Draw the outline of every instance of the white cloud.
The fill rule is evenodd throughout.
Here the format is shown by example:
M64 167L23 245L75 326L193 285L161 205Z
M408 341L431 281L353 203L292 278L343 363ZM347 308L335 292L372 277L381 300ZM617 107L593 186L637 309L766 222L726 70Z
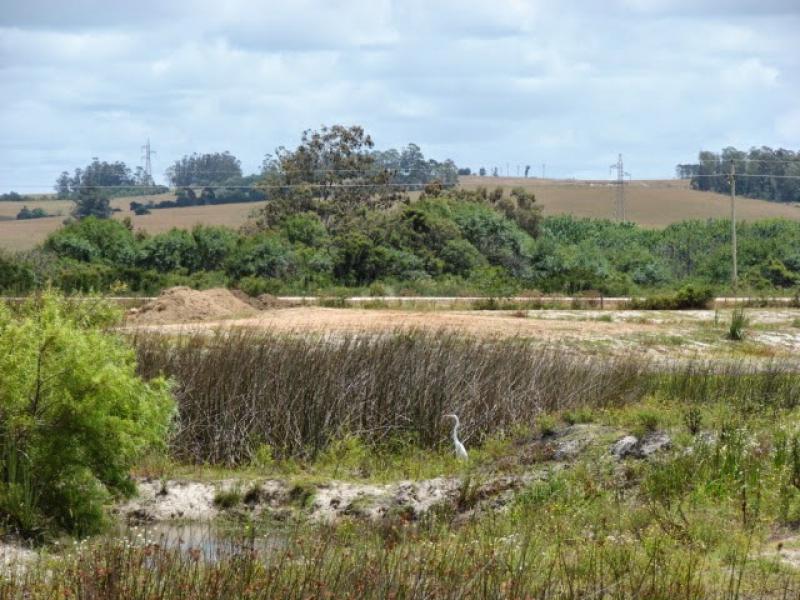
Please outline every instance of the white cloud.
M528 0L427 2L423 0L301 0L289 2L244 0L111 3L92 0L26 0L0 13L0 71L4 92L0 105L0 191L29 183L47 189L59 171L87 163L93 155L138 164L140 144L149 136L158 150L156 166L159 176L171 160L191 151L232 150L252 170L274 146L296 144L302 129L337 122L364 124L381 147L417 141L428 155L452 157L466 166L547 163L560 166L562 174L607 175L607 157L622 151L635 176L670 176L676 162L690 160L701 147L796 144L798 119L794 102L800 91L800 19L796 3L765 0L698 3L687 0L617 0L605 5L572 0L557 4Z

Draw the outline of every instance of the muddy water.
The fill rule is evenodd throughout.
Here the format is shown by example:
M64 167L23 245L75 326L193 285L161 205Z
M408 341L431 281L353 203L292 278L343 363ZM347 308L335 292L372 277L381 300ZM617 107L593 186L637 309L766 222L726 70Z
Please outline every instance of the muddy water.
M114 534L114 538L127 540L136 545L155 545L167 549L177 549L193 557L199 557L208 562L216 562L235 555L247 552L255 552L265 558L283 550L287 546L286 536L280 532L258 533L249 533L241 530L237 531L210 523L190 523L158 522L144 525L123 527Z

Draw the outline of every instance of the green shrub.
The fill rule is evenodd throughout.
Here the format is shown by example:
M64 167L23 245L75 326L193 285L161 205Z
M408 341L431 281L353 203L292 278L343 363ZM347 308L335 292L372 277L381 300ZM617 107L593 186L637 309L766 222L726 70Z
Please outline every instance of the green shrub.
M252 297L257 297L263 294L275 294L279 292L281 287L280 281L275 279L270 279L259 277L246 276L239 280L238 287L243 292Z
M128 470L143 450L163 444L174 409L166 381L159 378L145 383L135 373L135 354L120 337L102 331L120 318L118 310L100 300L70 301L48 290L40 298L29 301L15 318L0 304L0 523L27 535L43 535L48 529L62 529L81 535L98 530L103 523L103 507L113 495L126 495L135 491Z
M729 327L728 336L727 334L728 339L735 341L742 341L745 337L745 328L748 324L748 321L742 308L738 308L733 310Z
M213 502L216 507L224 510L233 508L241 503L243 499L243 497L240 491L236 489L232 489L228 490L218 490L214 497Z
M34 271L28 264L0 251L0 292L16 294L29 292L34 286L35 282Z
M89 217L80 221L72 223L50 235L45 243L45 248L62 257L83 261L90 261L100 259L108 261L120 266L132 266L136 258L136 247L133 233L120 222L113 220Z
M635 434L640 437L657 430L659 426L661 417L658 411L648 408L642 408L635 413L635 423L633 429Z
M60 289L66 292L100 292L107 291L120 277L120 273L113 267L103 263L87 263L69 259L60 261L52 283Z
M643 310L673 310L706 309L714 298L714 291L709 287L689 284L674 293L649 296L643 299L633 299L629 304L629 308Z

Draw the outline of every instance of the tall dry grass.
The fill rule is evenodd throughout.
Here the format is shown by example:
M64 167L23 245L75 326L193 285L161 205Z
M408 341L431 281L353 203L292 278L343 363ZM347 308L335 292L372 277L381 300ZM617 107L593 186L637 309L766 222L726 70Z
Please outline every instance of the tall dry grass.
M141 375L151 377L162 373L176 380L175 392L180 412L180 427L174 439L174 452L180 460L233 464L248 461L260 444L268 444L281 456L314 456L335 438L354 433L369 442L381 442L390 437L403 437L423 446L434 446L443 439L442 414L455 411L463 421L462 437L475 444L486 436L524 424L532 425L540 412L585 405L610 406L637 400L647 392L646 363L628 359L597 359L566 353L560 349L535 347L522 341L465 339L452 334L419 332L371 337L351 334L333 337L282 337L276 334L242 331L209 337L190 337L177 340L155 335L136 338Z

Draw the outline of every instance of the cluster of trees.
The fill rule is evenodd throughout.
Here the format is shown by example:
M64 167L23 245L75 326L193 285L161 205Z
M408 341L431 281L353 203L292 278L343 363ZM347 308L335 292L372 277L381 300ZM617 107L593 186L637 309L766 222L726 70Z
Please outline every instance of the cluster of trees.
M737 195L783 202L800 202L800 153L780 148L774 149L768 147L752 148L748 152L727 146L720 153L701 151L698 156L698 164L677 164L676 173L679 178L690 179L693 189L730 194L730 175L732 164L736 174L736 191Z
M0 202L10 202L21 201L26 200L24 196L14 191L11 191L7 193L0 194Z
M50 216L44 209L40 208L29 209L27 206L23 206L23 207L18 213L16 217L17 220L21 220L42 218Z
M90 164L83 168L76 168L71 176L67 171L63 171L56 180L55 189L58 198L65 199L70 198L74 199L80 196L82 190L87 187L102 189L105 196L112 197L158 193L168 191L164 186L155 186L151 177L139 166L133 172L123 161L110 162L102 161L95 157Z
M242 179L241 162L229 152L223 152L187 155L176 161L168 168L166 173L170 184L175 187L204 186L236 182Z
M263 201L267 199L267 194L262 190L256 187L214 188L207 186L197 191L191 187L177 189L175 200L162 200L157 202L152 200L145 202L131 201L129 205L131 210L137 215L150 214L151 210L192 206Z
M282 147L265 157L260 173L244 176L240 160L228 151L187 155L175 161L166 171L170 185L178 189L176 200L133 204L132 208L141 215L153 209L236 202L253 202L273 198L284 199L297 195L296 188L302 187L302 196L323 198L337 204L365 202L369 198L383 198L396 196L396 192L434 182L448 187L456 184L459 170L452 160L438 161L426 158L418 146L413 143L400 150L375 151L373 139L360 127L336 125L303 132L300 145L292 151ZM71 198L80 204L89 194L107 197L161 193L169 190L163 186L154 186L152 180L140 167L133 171L122 161L110 163L95 158L88 167L76 169L72 175L65 171L57 179L55 187L59 198ZM76 210L76 216L104 216L95 208L91 210Z
M391 173L391 181L398 184L415 185L423 185L432 181L438 181L446 186L456 185L459 171L453 161L449 159L442 162L426 158L418 145L411 143L401 150L393 149L372 152L375 166Z
M198 227L191 231L177 230L151 236L135 233L118 221L90 218L72 223L49 237L43 248L23 256L0 256L0 291L25 291L49 281L65 290L105 290L123 281L132 292L153 293L168 285L237 286L251 293L330 293L342 287L366 289L372 286L399 293L438 294L478 293L504 296L524 290L572 293L593 289L612 296L672 289L690 283L727 286L731 277L730 228L726 221L688 221L653 231L630 224L565 216L542 218L533 196L520 189L510 193L429 188L417 202L400 199L391 206L367 205L350 212L331 212L329 199L307 197L303 203L268 202L244 232L220 227ZM800 284L800 222L778 220L738 225L741 284L755 290L796 289Z

